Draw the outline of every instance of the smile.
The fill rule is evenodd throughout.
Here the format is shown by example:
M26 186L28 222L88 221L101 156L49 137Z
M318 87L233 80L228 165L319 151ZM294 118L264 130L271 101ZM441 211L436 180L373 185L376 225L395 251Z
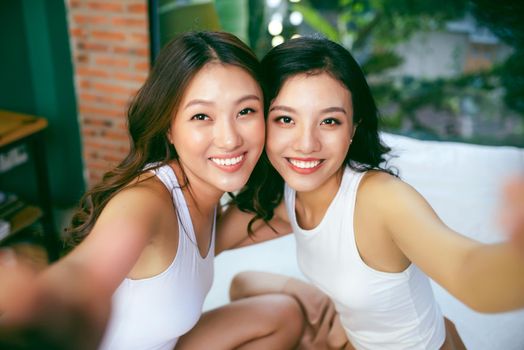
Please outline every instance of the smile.
M293 170L301 174L309 174L314 172L320 168L323 163L324 159L314 159L310 158L306 159L286 158L289 164Z
M308 169L313 168L317 166L321 163L321 160L305 161L292 159L288 159L288 161L294 166L303 169Z
M210 160L216 164L220 166L234 166L241 162L244 158L245 157L245 153L238 156L229 158L225 158L211 157Z

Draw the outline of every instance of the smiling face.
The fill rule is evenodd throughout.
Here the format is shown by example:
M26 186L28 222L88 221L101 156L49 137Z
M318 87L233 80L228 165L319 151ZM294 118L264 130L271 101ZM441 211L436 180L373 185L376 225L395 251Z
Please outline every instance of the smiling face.
M271 103L267 120L267 132L266 151L272 164L288 184L298 192L308 192L339 185L338 180L343 168L343 163L349 148L354 130L352 119L353 111L350 92L347 88L328 74L323 72L318 74L299 74L286 80L275 99Z
M171 123L168 138L175 148L179 157L179 162L184 170L193 188L216 191L219 196L224 192L238 190L246 183L263 149L264 137L263 98L259 84L244 70L236 66L218 63L208 63L197 73L189 84Z

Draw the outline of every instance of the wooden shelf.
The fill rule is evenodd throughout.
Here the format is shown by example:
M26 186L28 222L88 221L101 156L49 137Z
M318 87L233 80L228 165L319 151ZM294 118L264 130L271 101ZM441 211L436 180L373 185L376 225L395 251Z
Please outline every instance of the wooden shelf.
M43 214L42 210L38 207L34 206L26 206L11 217L9 221L11 225L10 235L13 235L22 230L28 227L33 224L41 218L42 218Z
M10 229L8 234L0 240L3 241L9 239L21 231L30 226L34 224L43 217L43 211L39 207L27 205L24 205L22 208L11 215L7 218L3 218L10 223Z
M43 118L2 110L0 110L0 147L4 146L44 129L47 127L47 120Z
M0 110L0 151L7 151L19 145L27 147L35 172L34 176L37 187L38 195L37 203L40 207L29 206L25 206L21 208L16 208L16 212L5 215L10 222L11 227L9 235L3 241L8 240L24 229L32 225L38 221L42 224L44 243L49 254L49 260L54 261L58 259L59 253L59 235L55 228L52 210L51 194L49 184L49 177L47 169L47 160L45 151L46 145L44 136L44 132L48 124L47 120L41 117L3 110Z

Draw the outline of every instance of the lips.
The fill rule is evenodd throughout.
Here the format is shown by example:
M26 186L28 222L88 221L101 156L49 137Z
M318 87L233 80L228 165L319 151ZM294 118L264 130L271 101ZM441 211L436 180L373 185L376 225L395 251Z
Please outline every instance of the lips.
M232 156L218 156L209 158L214 165L221 169L229 172L233 172L237 170L241 167L244 162L246 157L246 152L238 155Z
M309 174L314 172L319 169L322 165L324 160L315 158L286 158L291 168L295 171L302 174Z

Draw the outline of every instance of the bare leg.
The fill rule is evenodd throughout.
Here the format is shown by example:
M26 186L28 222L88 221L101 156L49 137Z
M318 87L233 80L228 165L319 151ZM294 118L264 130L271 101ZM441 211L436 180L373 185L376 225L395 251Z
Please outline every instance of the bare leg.
M195 327L181 338L176 346L176 350L195 350L212 348L218 350L245 349L283 349L293 349L301 337L304 325L303 316L299 305L292 297L281 294L268 294L239 300L218 308L204 313Z
M340 319L331 300L317 288L306 282L288 276L258 271L247 271L237 274L233 279L230 288L230 300L237 300L258 295L276 293L288 295L294 298L300 306L304 315L305 321L304 331L297 349L302 350L353 349L342 326Z

